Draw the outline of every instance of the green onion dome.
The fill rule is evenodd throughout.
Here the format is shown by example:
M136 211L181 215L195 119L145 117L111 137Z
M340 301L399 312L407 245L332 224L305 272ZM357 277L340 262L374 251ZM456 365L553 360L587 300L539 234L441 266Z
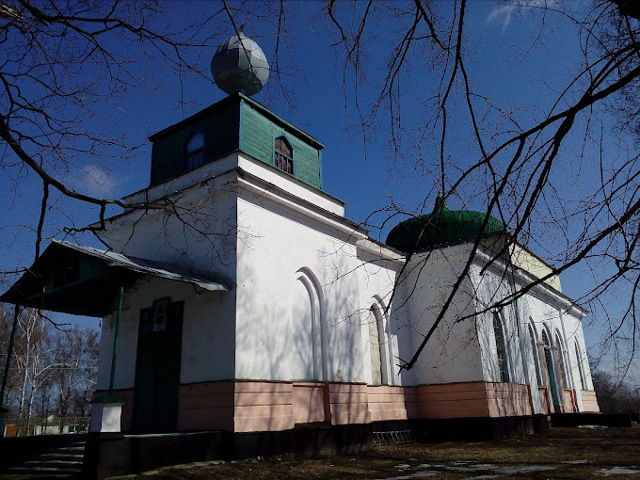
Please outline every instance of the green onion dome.
M494 217L490 217L483 231L482 228L486 215L480 212L464 210L449 210L441 197L437 197L434 208L432 213L411 218L400 223L392 229L387 238L386 244L399 250L407 253L431 248L438 245L475 239L482 232L481 236L487 236L493 234L505 232L505 225Z

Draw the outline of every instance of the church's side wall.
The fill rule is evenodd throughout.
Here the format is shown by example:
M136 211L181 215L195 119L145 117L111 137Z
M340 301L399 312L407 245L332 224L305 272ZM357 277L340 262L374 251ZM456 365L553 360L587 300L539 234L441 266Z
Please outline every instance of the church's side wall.
M494 327L494 315L501 320L504 330L509 378L509 382L529 386L533 413L542 414L553 413L555 403L563 412L594 410L593 402L588 400L585 407L582 401L583 391L593 390L588 366L580 313L554 290L550 290L543 284L497 310L491 307L526 285L525 281L517 274L507 273L501 268L502 262L498 261L483 270L485 263L479 259L472 269L472 277L477 295L477 312L484 312L478 315L479 338L485 365L484 376L486 382L499 382L500 376ZM543 331L549 342L549 354L545 356L545 347L543 343ZM551 384L558 385L555 395ZM591 395L586 393L585 398L590 399ZM581 364L577 358L579 354L581 358Z
M360 331L362 356L364 367L364 380L368 385L397 386L407 383L406 371L400 372L399 362L398 319L396 306L401 305L402 301L394 291L396 278L404 263L404 257L398 253L387 250L382 246L367 240L358 242L357 249L357 268L348 274L358 277L359 291L357 302L360 307Z
M412 357L436 320L463 268L466 259L464 246L456 246L413 255L405 268L399 285L401 301L395 314L398 322L399 354L401 358L408 359ZM447 312L410 372L413 385L454 383L459 382L475 382L483 380L483 367L476 333L474 294L470 280L465 278Z
M159 262L166 265L174 266L181 271L201 275L206 278L219 281L232 286L235 278L236 216L235 188L232 175L226 174L200 185L194 185L164 199L154 199L155 208L133 210L105 222L105 231L98 232L98 236L112 249L125 255ZM153 191L165 188L160 186Z
M519 314L516 305L510 303L498 309L490 308L495 304L508 297L513 291L514 286L512 276L503 270L496 264L483 271L484 263L474 263L471 269L471 276L476 294L475 300L478 326L478 337L481 347L484 368L483 372L484 380L488 382L500 382L501 378L494 327L494 316L497 315L502 325L504 333L506 352L506 360L509 379L510 383L528 384L526 365L521 355L521 348L519 343L521 338L521 328Z
M201 391L201 382L227 380L233 378L234 344L234 301L232 292L199 292L190 285L159 279L149 279L139 282L135 290L126 290L121 320L114 385L117 394L125 399L123 429L128 430L131 426L131 419L135 401L135 388L140 309L152 307L154 301L160 298L169 298L171 302L184 302L180 362L180 374L178 426L180 430L221 428L220 418L213 418L211 391ZM97 390L103 391L108 390L115 328L115 314L103 320L100 350ZM201 399L206 396L205 405Z
M280 429L300 423L325 422L335 425L370 423L373 417L367 384L372 382L372 348L383 352L380 358L386 386L401 384L396 364L397 344L393 337L388 308L396 272L401 266L397 252L394 259L384 258L369 251L371 246L358 245L365 237L352 226L326 214L319 217L299 203L294 204L248 187L242 190L238 200L238 246L236 352L236 379L244 384L254 384L236 393L236 399L235 430L241 431L261 425L269 429ZM381 341L372 346L369 337L372 308L377 311ZM407 418L404 405L399 405L396 412L374 418ZM283 388L292 388L292 394L270 388L274 381ZM283 418L277 426L266 418Z
M365 382L360 337L361 312L353 300L359 298L358 276L346 274L357 267L356 249L346 233L339 236L328 227L268 198L245 192L238 200L237 340L236 377L241 379L326 381L341 382Z
M229 392L224 383L234 380L235 316L235 220L236 214L235 185L226 174L204 184L184 189L170 199L177 208L132 211L107 222L107 231L102 234L103 239L115 250L130 256L159 262L186 273L192 273L225 284L230 290L226 292L209 292L189 284L165 280L145 278L126 289L116 368L115 386L126 398L123 428L128 429L135 401L134 390L138 341L138 328L141 309L152 307L155 300L167 297L173 302L184 302L181 345L178 430L232 429L231 416L224 413L233 411L233 387ZM113 325L110 317L104 320L101 344L98 391L108 388L113 340Z

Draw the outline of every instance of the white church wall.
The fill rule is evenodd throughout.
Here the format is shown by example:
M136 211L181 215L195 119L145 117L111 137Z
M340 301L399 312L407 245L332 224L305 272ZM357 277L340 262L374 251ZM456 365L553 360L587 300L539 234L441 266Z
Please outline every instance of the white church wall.
M238 167L248 174L258 177L265 182L287 194L302 199L307 202L324 210L340 217L344 217L345 211L343 202L323 191L312 187L298 179L275 168L270 168L263 162L255 159L245 154L240 154L238 157Z
M520 340L519 344L520 350L520 357L523 365L524 383L529 384L531 391L531 399L533 406L533 412L538 413L543 412L543 407L538 389L544 386L543 380L544 376L542 360L540 352L540 334L534 323L533 318L538 316L532 309L528 297L516 300L516 310L518 315L519 323ZM533 335L533 341L531 338L531 332Z
M185 172L177 177L157 185L130 194L124 198L128 205L149 203L158 201L164 197L173 195L177 192L185 192L194 191L193 186L207 183L214 179L214 180L237 167L237 154L233 153L212 162L206 163L195 169Z
M121 318L114 384L114 389L122 389L133 388L135 380L135 373L139 311L132 310L130 302L125 300ZM115 314L105 317L102 322L100 342L96 390L108 390L109 386L115 329Z
M127 255L174 265L185 271L222 281L233 282L235 274L235 225L236 210L234 178L235 172L222 177L216 178L207 183L176 193L167 200L165 209L134 210L106 221L106 230L98 234L112 249Z
M362 341L362 346L365 380L368 384L395 385L403 385L399 367L399 350L395 312L395 305L401 304L394 293L395 279L404 262L403 256L369 240L363 240L358 243L358 258L360 265L352 274L359 276L360 294L357 301L361 308L360 318L361 322L360 334ZM374 370L380 378L374 379Z
M466 277L438 328L422 353L412 370L413 380L416 384L434 384L479 381L483 381L482 365L474 317L475 308L473 286L470 280ZM404 336L400 342L400 357L408 359L414 354L436 319L464 266L466 251L464 244L413 255L404 271L400 287L406 303L402 313L397 320L403 324L400 328L409 332L409 343Z
M593 391L593 386L590 369L586 353L584 335L581 323L581 318L566 311L562 313L562 325L565 344L567 363L567 372L571 379L571 383L576 393L576 400L581 411L585 410L585 405L583 401L583 392L588 391Z
M278 203L271 197L244 190L238 201L238 219L237 328L236 376L240 378L274 380L317 380L351 382L363 382L364 377L360 329L360 306L353 302L360 296L358 275L348 274L358 267L354 240L350 241L348 235Z
M553 356L553 368L558 376L558 382L566 389L574 390L575 401L580 412L585 409L582 398L583 385L587 386L586 390L592 389L590 372L586 356L582 323L582 317L584 313L563 299L561 303L550 300L551 296L544 295L540 288L527 295L524 300L527 314L526 320L534 327L537 342L539 346L538 357L539 366L541 370L542 384L538 383L535 374L534 356L530 355L532 372L530 376L532 389L539 386L547 386L549 380L545 370L546 362L543 356L541 344L543 330L547 333L550 343L557 355L561 355L566 377L564 382L560 380L562 377L561 366L556 355ZM582 358L579 363L576 346ZM534 399L536 410L540 407Z
M574 305L559 292L558 288L550 289L543 284L535 287L524 295L500 309L500 316L504 321L511 381L530 385L533 406L536 413L544 413L545 409L541 402L545 394L537 394L539 387L547 387L548 377L542 347L542 332L546 331L552 347L563 357L561 363L554 354L552 367L558 378L562 378L561 364L564 364L565 382L559 382L565 389L563 395L565 409L571 411L573 394L579 410L583 410L580 392L581 382L588 383L587 378L591 378L587 368L580 372L580 367L584 367L584 363L578 365L575 344L580 352L584 352L584 337L581 322L584 311ZM481 274L480 272L487 259L480 255L472 277L477 287L478 311L488 308L529 283L532 279L522 277L527 273L518 270L513 274L505 275L504 264L498 260L490 266ZM488 381L495 381L499 376L495 340L491 323L492 312L483 318L484 327L479 329L480 334L479 338L486 364L485 377ZM529 325L533 330L534 340L532 343L529 331ZM569 390L576 390L572 394Z
M412 293L411 289L405 288L404 282L401 278L394 294L391 313L388 319L389 332L391 336L393 349L391 361L392 361L394 374L393 379L396 385L413 386L420 384L416 378L416 369L413 368L409 370L401 369L397 365L401 365L413 356L415 340L413 337L414 333L410 320L414 318L412 307L410 300Z
M140 310L152 306L154 301L168 296L172 302L184 301L182 336L181 369L180 379L181 383L221 380L233 378L234 341L233 326L234 300L233 292L217 292L199 291L191 285L154 278L140 281L134 291L125 293L120 329L114 384L115 389L128 389L134 387ZM107 389L109 385L112 353L115 328L115 314L104 319L102 329L97 389Z
M503 328L505 341L508 376L509 382L524 384L529 383L528 373L530 365L527 358L523 356L522 347L523 336L522 321L519 309L520 301L513 304L508 304L498 309L488 309L493 305L512 294L514 289L513 278L500 268L500 264L496 263L483 271L484 264L480 262L475 262L472 268L472 276L476 299L476 308L478 313L478 334L479 342L482 347L482 354L484 367L484 380L490 382L501 382L501 377L498 362L497 348L494 330L494 315L498 316Z

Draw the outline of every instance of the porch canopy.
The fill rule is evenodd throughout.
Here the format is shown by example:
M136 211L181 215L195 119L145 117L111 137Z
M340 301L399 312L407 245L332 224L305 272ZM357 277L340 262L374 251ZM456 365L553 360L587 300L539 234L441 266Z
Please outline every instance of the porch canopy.
M45 310L89 316L100 317L110 314L115 310L120 288L125 288L146 276L156 277L181 282L189 283L208 291L229 291L228 287L222 284L203 277L180 271L174 267L160 263L63 241L54 240L9 290L0 296L0 301Z

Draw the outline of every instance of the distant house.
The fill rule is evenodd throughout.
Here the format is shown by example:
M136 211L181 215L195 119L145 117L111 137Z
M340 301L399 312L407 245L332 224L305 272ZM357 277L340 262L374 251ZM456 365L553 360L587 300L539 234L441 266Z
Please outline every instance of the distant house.
M151 186L124 198L130 208L107 220L100 237L112 250L106 251L55 241L1 300L55 310L103 316L97 397L123 399L120 424L94 423L95 433L121 430L123 442L144 442L137 434L188 432L217 432L227 440L205 452L192 435L188 448L179 449L177 437L162 437L185 457L211 458L216 448L228 455L305 449L304 442L323 442L335 433L338 447L363 441L374 432L409 430L436 435L459 429L468 435L488 436L537 427L552 412L598 411L585 349L581 319L587 313L564 294L552 269L525 248L511 245L503 223L476 212L451 210L438 198L433 213L401 222L390 234L386 245L371 239L364 228L344 218L344 203L322 190L321 143L245 95L237 93L152 136ZM415 353L430 330L464 269L468 268L451 303L411 370L398 368ZM511 302L498 302L540 278L547 278Z

